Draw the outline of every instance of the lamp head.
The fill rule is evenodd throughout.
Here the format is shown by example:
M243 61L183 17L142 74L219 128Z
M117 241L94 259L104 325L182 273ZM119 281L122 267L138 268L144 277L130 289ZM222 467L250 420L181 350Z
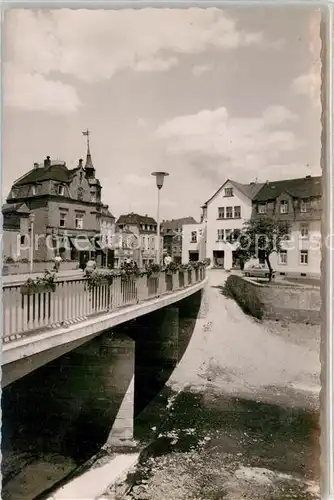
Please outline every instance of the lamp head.
M153 172L152 175L156 177L156 184L159 190L162 188L164 180L164 177L170 175L166 172Z

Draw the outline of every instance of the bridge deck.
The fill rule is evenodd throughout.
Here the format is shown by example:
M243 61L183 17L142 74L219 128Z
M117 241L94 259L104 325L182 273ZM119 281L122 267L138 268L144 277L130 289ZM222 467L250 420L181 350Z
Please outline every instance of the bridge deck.
M4 284L3 289L3 312L4 318L3 341L6 344L28 337L52 330L65 327L92 319L99 316L150 300L175 293L201 282L205 279L205 268L199 268L183 272L178 271L172 275L161 273L155 278L149 278L145 275L125 282L119 277L114 278L112 284L105 283L89 291L87 287L87 279L83 278L69 279L57 281L55 292L42 291L29 295L22 293L22 284Z

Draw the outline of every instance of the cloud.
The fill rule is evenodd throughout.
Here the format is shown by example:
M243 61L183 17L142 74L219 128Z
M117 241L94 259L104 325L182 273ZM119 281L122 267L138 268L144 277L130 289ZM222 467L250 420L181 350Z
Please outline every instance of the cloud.
M162 72L167 71L178 64L178 58L172 57L167 59L155 58L148 59L140 61L133 66L133 70L140 72Z
M4 99L5 105L12 107L18 107L27 111L35 110L36 111L47 111L58 114L70 114L76 111L81 104L80 100L75 88L60 81L56 81L50 80L39 74L20 73L13 68L7 63L4 69Z
M150 185L154 185L154 179L149 176L141 176L132 173L125 176L124 181L127 184L133 185L139 187L147 187Z
M209 158L216 158L224 165L235 168L245 168L255 170L278 162L281 155L291 152L302 145L293 132L289 127L290 123L298 118L283 106L270 106L257 118L234 118L229 116L227 109L223 107L213 110L203 110L194 115L179 116L163 124L157 129L156 134L159 139L165 141L167 149L175 154L185 154L191 157L198 155Z
M318 108L321 107L321 78L320 71L321 70L317 71L313 68L309 73L301 75L294 80L291 85L291 89L294 94L299 95L303 95L309 97L314 107Z
M71 10L67 9L43 10L13 9L6 13L6 57L16 65L25 73L36 73L46 75L55 72L71 75L87 82L99 81L111 78L116 72L127 69L138 71L166 71L176 65L180 54L199 54L213 48L231 50L242 46L259 45L263 42L262 34L242 31L237 28L236 21L220 9L192 9L90 10Z
M197 65L193 67L192 72L195 77L198 77L202 75L202 74L212 70L212 66L208 65Z

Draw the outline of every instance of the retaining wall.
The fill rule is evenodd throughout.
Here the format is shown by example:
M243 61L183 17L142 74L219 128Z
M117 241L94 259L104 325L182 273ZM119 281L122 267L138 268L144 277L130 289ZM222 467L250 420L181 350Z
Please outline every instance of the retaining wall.
M321 303L320 288L301 285L289 285L261 284L249 279L234 275L227 277L225 288L225 293L229 296L234 298L246 312L259 319L270 319L315 324L320 324L320 313Z

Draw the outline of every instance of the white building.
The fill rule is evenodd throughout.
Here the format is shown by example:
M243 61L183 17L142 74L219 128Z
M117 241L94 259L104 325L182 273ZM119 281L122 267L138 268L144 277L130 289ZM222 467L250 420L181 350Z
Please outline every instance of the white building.
M203 220L201 223L187 224L182 226L182 263L184 264L190 261L194 261L203 260L206 256L206 224Z
M237 241L245 221L250 219L252 212L252 199L256 193L260 190L263 184L253 183L246 185L228 179L203 206L203 220L206 220L206 257L210 258L213 267L219 267L229 270L235 265L234 254L238 244Z

